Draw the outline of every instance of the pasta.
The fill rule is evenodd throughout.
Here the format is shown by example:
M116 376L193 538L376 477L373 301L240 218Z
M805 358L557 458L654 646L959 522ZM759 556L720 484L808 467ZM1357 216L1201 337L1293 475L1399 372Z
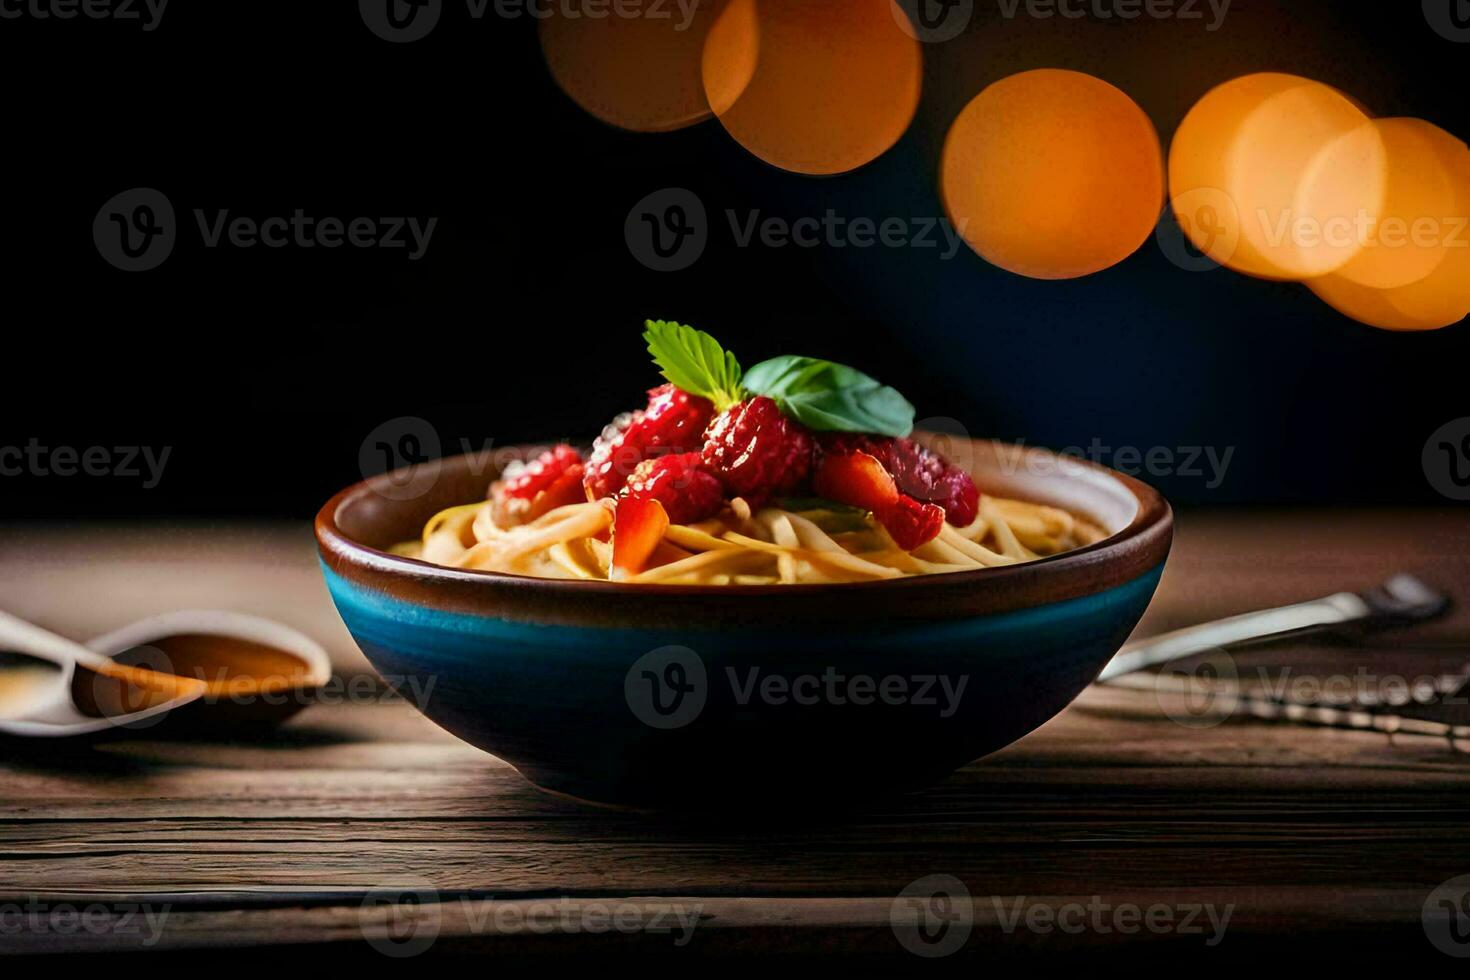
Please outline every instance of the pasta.
M451 507L430 518L419 541L402 544L394 552L441 565L529 576L671 585L792 585L877 581L1018 564L1086 545L1104 537L1101 529L1061 509L982 495L968 469L913 437L915 408L899 392L846 365L790 354L743 369L735 355L706 333L678 323L649 320L642 337L667 383L648 391L647 407L620 415L605 427L587 455L566 442L507 464L483 503Z
M855 509L815 502L752 510L742 498L733 498L718 516L695 524L668 526L647 567L625 581L669 585L754 585L847 583L966 571L1021 563L1100 541L1105 533L1094 524L1051 506L984 496L976 519L964 528L945 525L937 537L912 551L904 551L871 515ZM421 539L394 547L393 553L447 566L547 578L601 580L613 579L610 534L614 511L607 501L570 504L552 510L525 524L504 526L496 522L492 501L444 509L426 523Z

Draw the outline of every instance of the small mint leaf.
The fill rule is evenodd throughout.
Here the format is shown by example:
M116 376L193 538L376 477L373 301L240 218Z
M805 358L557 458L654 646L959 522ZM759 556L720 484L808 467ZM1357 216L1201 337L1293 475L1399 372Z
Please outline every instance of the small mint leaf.
M852 368L826 360L786 355L759 363L746 372L743 385L749 392L773 398L786 415L817 431L847 431L906 437L913 432L915 409L899 392Z
M654 360L667 380L685 392L709 399L720 412L743 399L742 370L733 353L726 351L710 334L674 322L645 320L644 339Z

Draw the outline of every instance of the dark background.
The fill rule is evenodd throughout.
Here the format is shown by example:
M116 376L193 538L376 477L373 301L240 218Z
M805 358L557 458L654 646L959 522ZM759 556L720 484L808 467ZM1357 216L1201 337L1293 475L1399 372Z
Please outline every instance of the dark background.
M0 477L3 516L310 515L329 493L361 476L360 450L375 428L400 417L424 418L443 449L592 434L657 380L636 336L644 317L675 318L711 330L749 364L780 352L828 356L864 368L906 392L923 417L955 417L971 432L1052 446L1233 447L1231 467L1218 489L1188 475L1151 475L1178 502L1440 502L1423 477L1420 449L1438 426L1466 413L1467 327L1414 336L1383 333L1339 317L1301 287L1177 269L1153 240L1119 267L1080 281L1045 284L1001 273L966 250L948 262L935 249L736 247L724 214L920 218L942 214L934 188L946 125L984 84L1019 70L1051 66L1091 71L1126 90L1150 113L1166 142L1189 107L1213 85L1249 71L1286 70L1342 87L1379 115L1418 115L1470 137L1464 85L1470 50L1433 32L1418 3L1236 0L1218 32L1197 21L1006 20L985 0L963 38L925 48L926 89L915 125L890 153L852 175L818 180L775 171L746 154L714 121L664 136L621 133L584 114L555 87L542 62L532 19L472 18L453 0L428 38L390 45L366 30L354 3L235 4L173 1L154 32L119 20L0 19L0 64L6 98L5 379L0 402L0 446L171 447L162 483L148 490L129 477ZM250 216L438 217L426 257L411 263L403 251L203 248L192 220L194 207ZM127 274L103 262L91 239L92 218L113 194L142 185L164 191L180 215L180 243L157 270ZM669 186L694 190L710 213L709 247L688 270L659 274L639 264L624 243L624 219L640 197Z

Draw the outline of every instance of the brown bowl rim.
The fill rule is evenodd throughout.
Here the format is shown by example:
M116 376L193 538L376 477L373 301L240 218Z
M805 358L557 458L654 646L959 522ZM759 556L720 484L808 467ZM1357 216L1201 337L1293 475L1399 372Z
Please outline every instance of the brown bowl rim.
M549 625L648 628L659 621L650 617L686 609L710 629L748 623L760 604L759 617L782 623L785 617L815 621L934 620L1007 612L1100 593L1133 580L1157 568L1166 559L1172 543L1173 512L1163 495L1142 481L1089 460L995 440L971 441L1012 452L1039 453L1106 474L1132 493L1139 506L1129 525L1090 546L1025 563L969 571L867 582L801 585L700 586L620 583L574 579L549 579L482 570L456 569L382 551L349 538L337 525L337 516L350 501L374 491L374 484L407 474L409 466L354 483L332 496L315 515L314 530L321 558L329 569L353 583L431 608ZM484 453L466 453L435 461L447 466ZM532 445L497 449L501 453L532 449Z

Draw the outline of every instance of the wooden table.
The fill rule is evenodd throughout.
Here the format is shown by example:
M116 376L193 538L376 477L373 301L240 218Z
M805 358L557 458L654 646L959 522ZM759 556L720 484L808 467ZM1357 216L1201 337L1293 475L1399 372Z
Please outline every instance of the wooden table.
M267 741L244 743L117 742L93 747L0 743L0 950L11 952L215 949L365 957L392 951L558 957L848 954L895 968L921 964L901 939L914 908L927 908L963 940L944 962L1024 960L1203 955L1211 962L1286 954L1458 965L1429 942L1421 913L1435 886L1470 871L1470 754L1450 740L1314 728L1231 718L1215 725L1191 721L1171 695L1094 687L1049 725L928 792L857 815L760 823L659 818L596 809L538 794L504 764L463 744L393 700L315 706ZM79 636L167 606L217 604L272 613L323 638L344 675L362 669L316 584L311 546L303 527L185 527L168 530L10 528L0 538L0 605ZM1186 513L1161 594L1140 633L1376 581L1392 571L1413 570L1452 590L1470 582L1470 519L1464 512ZM1358 679L1454 672L1470 661L1470 614L1462 610L1423 630L1356 648L1298 647L1240 654L1240 665L1271 667L1271 678L1340 674ZM969 894L969 918L935 905L894 904L904 889L935 874L953 876Z

